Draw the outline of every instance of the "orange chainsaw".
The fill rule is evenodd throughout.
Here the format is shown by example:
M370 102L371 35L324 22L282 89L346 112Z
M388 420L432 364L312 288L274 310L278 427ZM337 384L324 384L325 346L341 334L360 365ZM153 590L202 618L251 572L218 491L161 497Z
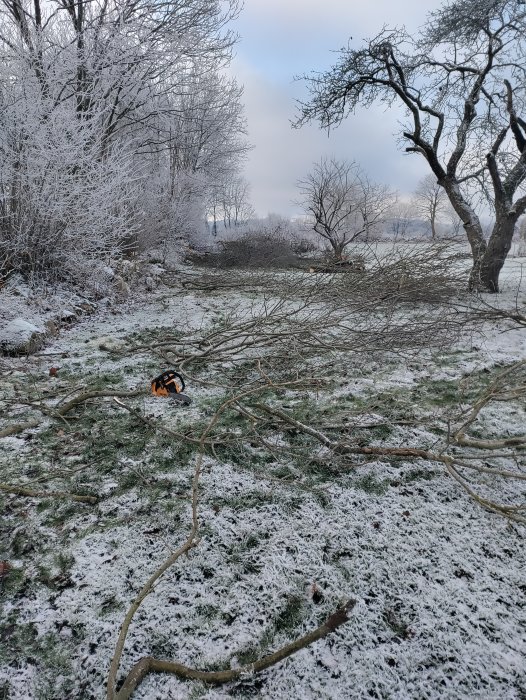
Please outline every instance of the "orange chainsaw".
M182 393L185 388L185 383L181 375L172 370L167 370L151 381L151 386L152 394L161 397L169 397L185 405L189 405L191 401L190 397Z

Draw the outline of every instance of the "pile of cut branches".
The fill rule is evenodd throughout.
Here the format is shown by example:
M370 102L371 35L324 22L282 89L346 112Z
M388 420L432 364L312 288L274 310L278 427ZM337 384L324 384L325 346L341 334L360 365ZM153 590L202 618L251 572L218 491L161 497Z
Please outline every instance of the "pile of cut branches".
M495 404L503 401L521 403L526 396L526 362L522 362L495 373L489 384L456 412L434 420L439 437L434 444L363 438L367 431L413 422L416 426L423 417L415 410L409 421L390 414L387 406L381 415L373 415L370 406L345 407L345 422L335 419L335 414L325 414L318 403L320 395L331 397L339 373L375 356L380 363L394 353L406 358L457 339L467 320L449 312L441 303L456 287L447 275L448 258L441 259L439 275L431 257L410 271L417 282L404 289L399 277L411 268L405 260L381 261L375 272L361 273L360 284L350 289L348 276L344 282L280 277L271 297L253 303L248 309L227 314L206 332L178 335L167 332L152 342L128 345L121 353L159 357L198 387L211 388L221 395L218 403L201 407L200 419L180 429L147 414L137 400L148 391L145 385L129 392L84 388L73 395L26 398L25 405L33 417L1 428L0 437L15 436L49 421L68 425L81 406L89 402L110 401L153 434L160 433L176 445L189 444L194 456L190 501L191 511L186 538L147 579L125 613L107 681L107 700L128 700L148 673L173 673L182 678L221 684L269 667L333 631L346 622L355 602L348 599L318 628L248 666L220 671L206 671L147 656L135 663L124 677L120 679L128 633L141 606L170 567L184 565L182 557L200 544L199 496L205 457L225 463L235 450L239 462L250 463L256 453L274 462L293 459L301 466L292 478L299 489L315 490L324 484L309 478L308 466L323 464L326 482L352 470L373 470L383 461L419 462L424 470L440 466L483 508L517 522L526 523L526 506L524 493L526 434L476 436L477 426L487 433L492 421L484 420ZM104 494L81 495L63 490L41 490L26 482L0 484L0 489L20 497L81 499L88 504L96 503ZM417 303L426 280L436 291L431 307ZM408 310L400 310L400 302L417 302ZM385 293L398 279L398 290L390 296ZM19 395L9 403L12 408L21 402ZM452 286L444 291L448 279Z

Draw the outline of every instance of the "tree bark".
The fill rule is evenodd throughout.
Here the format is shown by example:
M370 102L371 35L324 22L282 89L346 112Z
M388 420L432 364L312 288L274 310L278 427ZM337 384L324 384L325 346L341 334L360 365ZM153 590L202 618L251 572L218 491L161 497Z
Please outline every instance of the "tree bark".
M331 239L329 239L330 244L333 249L334 255L335 260L339 261L343 259L344 252L347 242L343 243L338 242Z
M470 278L470 287L477 290L493 293L498 293L499 289L499 275L510 249L517 219L516 215L508 216L498 217L484 253L480 256L478 267L476 260Z
M468 287L470 291L498 292L498 276L504 262L505 256L501 259L500 265L497 270L492 270L491 280L489 274L492 263L491 255L495 252L488 253L488 245L484 237L480 220L471 206L462 195L457 181L450 177L439 181L444 189L453 208L461 220L470 246L473 259L473 265L470 274ZM498 227L497 222L489 242L494 239L495 233ZM499 216L496 221L499 222Z

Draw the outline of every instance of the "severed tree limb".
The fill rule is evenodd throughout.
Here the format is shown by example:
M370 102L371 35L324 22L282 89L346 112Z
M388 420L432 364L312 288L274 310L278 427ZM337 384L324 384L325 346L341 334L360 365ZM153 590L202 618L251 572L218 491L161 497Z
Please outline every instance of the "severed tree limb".
M119 635L109 669L107 683L107 700L120 700L130 696L117 694L116 687L117 676L124 648L130 626L137 611L165 572L178 561L183 554L187 553L199 543L198 532L199 527L198 512L198 490L204 456L204 449L208 436L218 421L222 413L231 406L236 404L240 399L268 390L268 384L264 383L238 393L221 404L206 427L201 436L192 482L191 499L191 526L185 542L163 562L149 578L130 605L120 629ZM272 384L273 387L278 389L295 387L304 385L302 380L293 380L279 384ZM147 673L143 673L134 685L131 692ZM115 402L125 408L127 408L118 398L114 397ZM129 678L130 674L125 678L125 685Z
M464 468L503 477L521 480L525 478L525 474L490 469L472 464L466 464L455 457L444 453L435 453L424 449L386 446L368 446L364 447L332 441L320 431L313 428L293 418L285 412L262 403L256 403L255 407L268 414L278 417L283 421L293 426L298 430L310 435L335 452L342 454L355 454L415 458L438 462L444 464L451 477L478 503L485 508L500 515L522 523L526 523L526 517L520 514L524 510L524 506L510 506L496 503L480 496L473 490L468 482L458 472L457 468Z
M458 472L455 467L455 461L445 455L442 461L445 465L447 470L454 480L461 485L470 496L484 508L498 514L520 523L526 524L526 518L519 513L524 510L524 506L510 506L496 503L480 496L473 490L469 484Z
M23 423L18 423L8 426L0 431L0 438L8 437L23 432L23 431L37 427L43 420L42 418L36 418L27 421Z
M198 486L202 468L203 452L201 451L198 455L192 482L191 508L192 510L190 530L184 543L164 561L150 577L140 590L130 606L122 623L114 653L110 665L107 682L107 700L116 700L120 697L116 692L116 682L124 647L130 626L137 611L147 596L153 591L156 584L162 576L180 557L198 544L198 517L197 513L198 497ZM136 682L130 692L135 688L145 675L144 673ZM125 683L129 680L127 676ZM202 434L206 437L206 432Z
M526 448L526 435L512 437L508 438L489 440L470 438L463 435L455 435L454 444L461 446L485 450L484 449L490 450L503 448L507 447Z
M148 674L153 672L170 673L187 680L199 680L206 683L217 684L232 682L244 676L257 673L277 664L300 650L325 637L347 622L356 602L355 600L349 600L316 629L302 637L253 663L234 669L209 672L191 668L175 662L159 660L151 657L145 657L135 664L128 675L124 684L115 696L115 700L128 700L136 688Z
M26 497L35 498L63 498L86 503L95 504L99 501L98 497L93 496L76 494L62 491L36 491L21 487L2 483L0 483L0 491Z
M133 397L148 393L147 390L142 388L136 390L128 391L88 390L72 398L66 403L59 402L55 407L46 408L45 413L49 416L62 419L67 413L80 404L93 398L114 397L112 396L125 397ZM0 430L0 438L12 436L29 429L37 427L43 422L44 418L36 418L22 423L17 423ZM43 407L35 406L43 411Z
M385 456L414 457L419 457L425 459L434 460L439 459L439 457L425 450L414 448L388 447L368 447L357 446L346 443L332 441L323 433L295 419L285 412L262 403L256 403L255 407L271 415L278 417L282 420L292 425L301 431L315 438L325 446L339 453L346 453Z
M337 443L331 440L321 432L295 419L287 413L263 403L256 403L255 407L266 413L277 417L295 427L301 431L315 438L325 446L334 449L337 447Z
M465 461L468 457L463 455L461 460L455 458L454 461L455 468L463 468L481 473L499 477L520 480L526 480L526 473L508 471L496 468L488 467L467 463ZM507 458L514 456L509 454L501 455ZM500 455L491 455L493 457ZM479 457L473 457L477 459Z
M141 388L131 391L89 390L73 398L69 401L58 408L55 412L58 416L63 416L78 405L93 398L116 397L133 397L142 395L148 393L146 388Z

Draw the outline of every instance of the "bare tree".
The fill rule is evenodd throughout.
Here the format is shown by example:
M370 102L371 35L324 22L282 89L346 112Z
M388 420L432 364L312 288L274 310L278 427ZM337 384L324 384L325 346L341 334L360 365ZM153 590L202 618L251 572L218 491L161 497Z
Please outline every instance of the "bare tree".
M210 181L215 181L232 179L235 175L238 163L246 154L249 149L248 143L244 137L246 126L241 99L244 89L234 80L227 78L216 71L209 71L204 74L199 64L180 76L183 83L168 100L164 110L164 119L160 122L159 145L169 149L171 177L175 177L177 172L198 173L205 175Z
M250 185L243 177L233 175L231 171L219 176L215 177L208 188L207 197L206 217L214 237L218 235L218 227L221 222L224 229L241 226L254 217L254 210L250 202Z
M212 216L217 230L217 221L224 218L223 206L223 189L237 181L240 166L250 147L245 137L246 128L241 99L243 90L236 82L213 70L203 73L203 67L199 64L181 73L181 84L173 94L164 99L165 105L159 112L155 143L149 142L153 160L151 172L160 174L160 181L156 184L156 177L149 179L148 187L155 186L149 200L165 204L160 209L168 208L171 212L166 220L169 225L169 234L193 239L205 225L205 220Z
M416 215L413 202L397 198L394 202L388 214L384 231L387 236L392 237L396 240L405 238L410 230Z
M414 194L413 202L416 213L425 220L430 226L432 239L437 239L437 225L439 216L443 211L446 198L444 190L438 183L433 175L426 175L418 184Z
M251 188L249 183L244 177L237 177L231 182L230 189L230 209L228 218L234 226L239 226L245 224L251 219L255 217L255 211L253 206L250 201Z
M403 30L384 30L359 50L348 48L341 51L339 62L326 73L309 78L312 99L302 107L297 126L314 119L326 127L336 124L359 106L369 107L375 102L392 103L397 100L405 107L406 117L401 136L407 145L406 151L423 157L463 223L474 256L469 288L497 292L499 274L509 251L517 219L526 211L526 195L523 187L526 177L526 121L519 116L526 94L526 5L517 0L454 0L430 14L427 23L415 39ZM486 197L494 209L495 222L489 240L485 240L480 219L473 202L473 196Z
M250 219L254 217L254 210L250 202L250 185L245 178L238 176L239 177L230 178L221 186L221 204L224 218L223 219L224 227L227 228L237 227L246 223Z
M387 187L371 182L356 163L331 159L323 159L314 165L312 172L303 180L298 183L301 194L301 203L305 210L312 218L314 231L329 243L336 259L341 259L346 247L360 236L366 239L380 223L392 202L392 196Z
M447 221L448 227L448 235L453 238L457 239L464 235L462 228L462 221L455 210L452 206L450 202L448 201L445 207L445 217Z
M211 233L214 238L218 235L218 225L223 215L222 210L222 202L221 183L216 182L213 186L209 188L206 213L207 222L211 225Z

